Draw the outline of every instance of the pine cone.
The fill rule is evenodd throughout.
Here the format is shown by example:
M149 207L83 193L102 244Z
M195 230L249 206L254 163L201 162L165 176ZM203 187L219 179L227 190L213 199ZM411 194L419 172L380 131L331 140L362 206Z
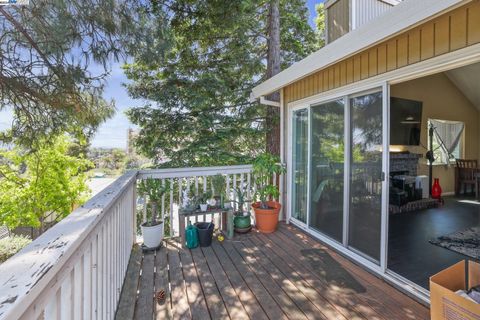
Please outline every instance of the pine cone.
M164 302L166 298L166 294L164 290L160 290L156 292L155 296L157 303L161 304L162 303Z

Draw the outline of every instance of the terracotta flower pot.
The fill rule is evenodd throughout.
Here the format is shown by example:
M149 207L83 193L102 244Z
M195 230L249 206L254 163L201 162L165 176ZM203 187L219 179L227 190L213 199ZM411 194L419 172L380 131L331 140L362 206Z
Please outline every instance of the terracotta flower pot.
M273 201L268 201L267 204L272 209L262 209L260 202L253 203L252 207L255 213L256 228L263 233L271 233L275 231L277 227L278 223L279 212L281 208L281 204L277 202Z

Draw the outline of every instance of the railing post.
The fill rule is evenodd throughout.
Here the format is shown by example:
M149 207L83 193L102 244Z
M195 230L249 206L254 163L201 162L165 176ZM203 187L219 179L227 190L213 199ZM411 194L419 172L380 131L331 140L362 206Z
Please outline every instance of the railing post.
M133 191L132 215L132 224L133 222L132 228L132 232L133 232L132 236L133 242L132 240L132 245L136 243L137 229L137 179L135 179L133 183Z

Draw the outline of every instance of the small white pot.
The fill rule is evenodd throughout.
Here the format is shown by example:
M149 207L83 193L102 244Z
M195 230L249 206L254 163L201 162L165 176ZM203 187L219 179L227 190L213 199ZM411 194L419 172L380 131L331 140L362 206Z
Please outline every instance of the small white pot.
M159 247L163 239L164 231L164 223L162 222L158 224L153 226L146 226L143 224L141 225L142 235L143 233L144 245L148 248L154 248Z
M202 212L206 212L208 208L208 204L200 204L200 209Z

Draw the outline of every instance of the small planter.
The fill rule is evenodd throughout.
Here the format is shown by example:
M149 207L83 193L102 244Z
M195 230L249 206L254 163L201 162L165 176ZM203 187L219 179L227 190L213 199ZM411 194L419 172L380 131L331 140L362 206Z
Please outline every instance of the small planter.
M200 247L207 247L211 245L212 241L214 228L216 226L212 223L202 222L198 222L194 224L197 228L198 232L198 236Z
M208 204L200 204L200 211L205 212L206 212L208 208Z
M245 216L244 217L242 213L240 213L234 217L234 225L236 229L242 229L247 228L251 226L251 218L250 214L249 214Z
M278 222L279 212L281 208L281 204L277 202L273 201L268 201L267 204L270 207L267 209L261 209L261 204L259 201L251 205L255 213L256 228L263 233L273 233L277 228Z
M143 234L144 244L146 247L151 249L159 247L163 239L164 231L164 225L163 221L154 225L150 225L150 222L143 223L141 226L142 234Z

